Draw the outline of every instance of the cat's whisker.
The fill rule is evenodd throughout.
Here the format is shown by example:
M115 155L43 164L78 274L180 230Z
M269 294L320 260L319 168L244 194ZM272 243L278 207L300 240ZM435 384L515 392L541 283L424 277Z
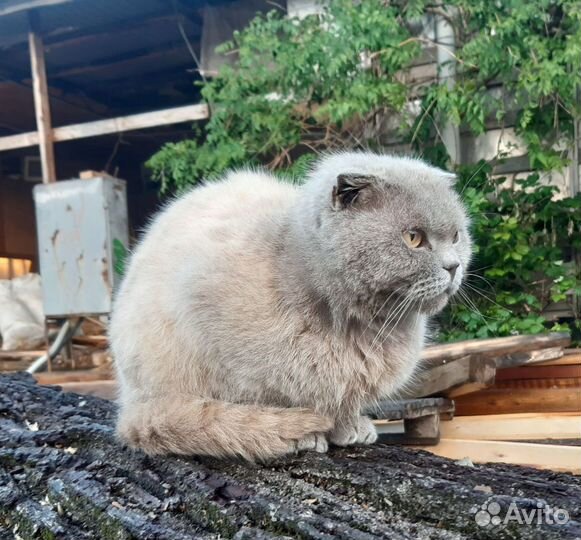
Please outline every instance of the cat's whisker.
M385 341L389 338L404 316L409 307L413 305L414 299L412 296L407 296L406 299L407 300L404 304L404 306L394 324L393 324L389 333L381 339L381 344L385 343Z
M396 305L394 309L388 313L385 320L374 337L370 347L372 351L376 342L380 337L382 333L388 325L397 315L402 307L406 302L408 297L404 296L400 303Z
M488 324L487 320L501 320L492 317L488 317L483 314L476 305L473 300L468 297L465 291L461 291L461 296L465 301L466 305L478 315L482 320L489 331L492 333L494 333Z
M364 334L371 326L371 325L390 299L398 292L404 288L404 286L402 285L394 290L386 299L372 317L363 333Z
M473 173L469 179L464 185L460 193L461 196L469 185L476 176L483 168L487 163L486 161L483 161L476 171Z
M388 315L373 339L370 347L372 351L375 345L375 344L385 329L389 324L397 315L408 300L409 296L407 294L401 301Z
M464 285L474 292L478 294L486 300L491 303L502 309L507 311L512 314L512 311L508 308L499 304L488 296L483 293L473 286L466 282L465 281Z
M491 281L480 275L475 273L469 272L467 272L466 275L467 279L473 278L477 278L483 281L490 287L492 292L494 293L496 292L494 287Z

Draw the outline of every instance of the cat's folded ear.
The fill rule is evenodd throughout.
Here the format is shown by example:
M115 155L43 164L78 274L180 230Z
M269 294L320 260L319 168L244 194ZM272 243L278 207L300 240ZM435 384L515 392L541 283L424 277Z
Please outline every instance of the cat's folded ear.
M338 210L363 206L373 198L374 185L377 180L372 176L351 173L349 174L340 174L337 178L336 185L333 187L332 198L333 209Z

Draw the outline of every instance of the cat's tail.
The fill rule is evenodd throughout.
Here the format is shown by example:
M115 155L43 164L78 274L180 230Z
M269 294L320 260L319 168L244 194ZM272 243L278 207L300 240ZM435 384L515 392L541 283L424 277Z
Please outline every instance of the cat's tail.
M333 427L333 420L307 409L292 408L288 409L236 404L200 398L196 399L152 400L123 404L117 425L117 435L131 447L139 448L150 454L210 455L220 457L242 457L248 460L264 460L305 449L326 451L327 443L324 434Z

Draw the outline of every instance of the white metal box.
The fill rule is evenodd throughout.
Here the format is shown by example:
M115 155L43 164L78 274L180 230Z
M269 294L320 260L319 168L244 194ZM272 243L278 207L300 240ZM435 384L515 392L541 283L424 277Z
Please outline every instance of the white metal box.
M111 309L113 292L122 275L128 247L128 230L126 185L123 180L107 177L99 177L88 180L72 180L34 186L39 252L39 257L45 315L56 317L109 313Z

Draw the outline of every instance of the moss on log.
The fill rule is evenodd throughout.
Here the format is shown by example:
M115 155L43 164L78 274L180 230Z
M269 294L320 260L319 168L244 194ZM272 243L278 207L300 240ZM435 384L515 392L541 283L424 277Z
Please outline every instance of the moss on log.
M324 455L309 453L261 466L203 458L152 458L122 447L113 439L115 404L97 398L62 393L58 387L38 387L30 376L22 374L0 377L0 538L130 539L262 539L287 538L322 539L336 538L362 540L378 538L398 539L517 538L561 539L581 537L581 478L567 474L544 472L517 466L465 466L419 451L384 445L362 448L336 449ZM511 504L527 513L541 505L565 509L571 517L567 524L520 524L513 520L507 524L479 526L474 513L490 502L499 503L503 515Z

